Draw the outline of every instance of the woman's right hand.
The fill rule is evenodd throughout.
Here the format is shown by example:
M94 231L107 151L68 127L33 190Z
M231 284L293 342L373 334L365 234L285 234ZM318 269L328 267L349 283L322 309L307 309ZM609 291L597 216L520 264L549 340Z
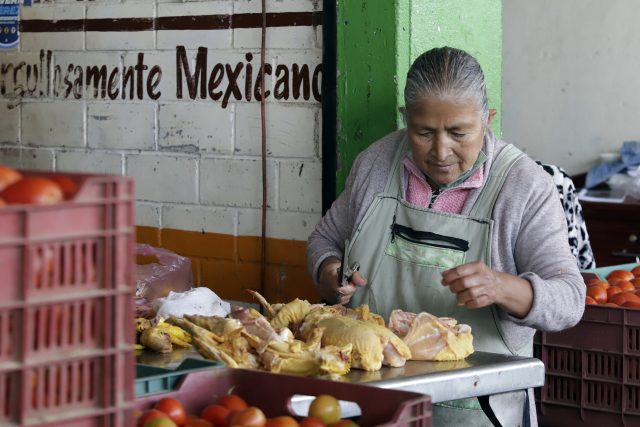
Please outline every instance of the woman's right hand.
M359 272L355 272L352 276L348 284L344 286L339 286L340 279L338 274L341 264L341 260L336 257L329 257L323 261L319 270L319 291L322 298L329 303L335 303L344 304L348 303L351 298L356 291L358 287L362 287L366 285L367 281Z

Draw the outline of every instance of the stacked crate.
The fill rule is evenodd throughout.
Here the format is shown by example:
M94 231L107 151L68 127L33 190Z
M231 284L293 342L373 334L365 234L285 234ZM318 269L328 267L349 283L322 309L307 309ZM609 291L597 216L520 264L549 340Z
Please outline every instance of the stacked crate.
M0 425L7 426L126 427L131 421L135 374L133 312L135 274L133 252L135 235L134 224L134 191L132 179L125 177L76 174L65 174L80 185L73 199L51 205L10 205L0 209ZM55 175L51 173L36 173L41 176ZM34 174L24 170L24 176Z

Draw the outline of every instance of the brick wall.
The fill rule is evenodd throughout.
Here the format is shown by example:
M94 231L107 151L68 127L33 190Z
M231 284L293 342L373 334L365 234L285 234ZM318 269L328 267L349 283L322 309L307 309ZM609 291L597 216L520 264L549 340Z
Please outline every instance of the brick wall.
M261 131L259 95L261 2L257 0L163 1L92 1L58 0L54 3L21 8L21 37L19 49L0 51L0 163L30 169L125 174L136 178L138 240L168 247L193 258L195 282L220 291L223 296L239 297L241 287L258 287L261 190ZM269 0L266 59L268 182L269 291L276 300L291 296L298 290L313 299L312 285L304 270L304 242L321 215L320 105L321 51L320 2L307 0Z

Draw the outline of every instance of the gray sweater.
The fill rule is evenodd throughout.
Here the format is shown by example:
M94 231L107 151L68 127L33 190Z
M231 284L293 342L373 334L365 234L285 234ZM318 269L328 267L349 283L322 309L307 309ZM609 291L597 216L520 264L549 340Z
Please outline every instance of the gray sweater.
M526 156L516 163L510 172L496 202L493 214L494 224L491 259L493 269L522 277L530 282L533 288L533 304L526 318L517 318L500 309L499 327L507 345L513 352L531 352L534 330L557 331L571 327L579 321L584 311L586 289L568 244L565 215L552 179L542 168ZM376 195L384 190L395 152L405 134L404 129L387 135L359 154L353 165L343 191L309 237L307 248L308 271L317 283L318 270L323 260L330 256L341 258L345 239L351 237ZM485 138L483 149L488 158L484 165L486 177L494 159L506 143L497 140L489 129ZM468 214L483 187L470 191L461 214Z

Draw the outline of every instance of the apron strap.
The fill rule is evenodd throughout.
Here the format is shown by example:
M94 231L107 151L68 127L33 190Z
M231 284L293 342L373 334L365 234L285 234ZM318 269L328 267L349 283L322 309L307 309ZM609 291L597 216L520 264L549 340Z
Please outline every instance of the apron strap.
M513 165L525 155L521 150L509 143L502 149L493 162L492 166L483 189L480 195L469 212L469 216L476 217L483 217L488 218L492 216L494 206L506 178Z
M408 139L405 133L399 144L400 144L396 152L391 165L390 173L387 180L384 191L385 194L396 194L401 187L401 178L402 174L401 165L402 164L401 160L407 152L408 148Z
M489 419L494 427L502 427L501 423L500 423L492 409L489 403L489 395L479 396L477 398L484 413Z

